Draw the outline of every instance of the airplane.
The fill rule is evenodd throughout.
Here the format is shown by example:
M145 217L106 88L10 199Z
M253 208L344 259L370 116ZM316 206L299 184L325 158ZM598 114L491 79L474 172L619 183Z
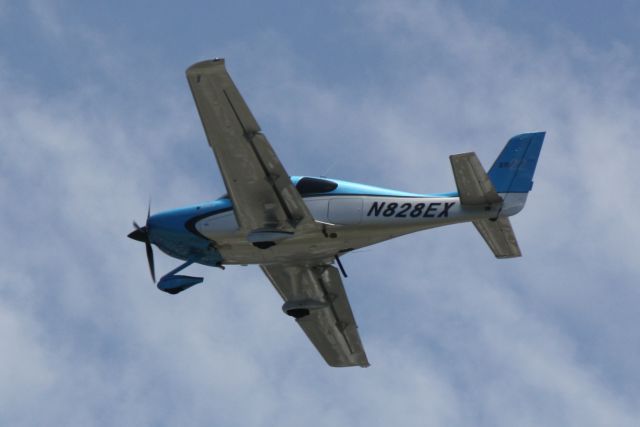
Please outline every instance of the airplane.
M339 258L352 251L410 233L457 223L472 222L497 259L519 257L521 253L509 217L521 211L525 205L546 132L524 133L511 138L487 172L474 152L451 155L450 162L458 191L445 193L417 194L322 177L308 176L289 176L228 73L223 58L195 63L186 70L186 76L209 144L212 149L228 193L215 200L150 215L150 207L143 227L134 222L134 230L127 236L145 244L151 277L156 283L152 244L168 255L184 262L157 281L158 289L174 295L202 282L204 278L176 274L193 263L224 269L228 265L258 264L284 301L282 311L295 319L327 364L333 367L369 366L341 277L348 277Z

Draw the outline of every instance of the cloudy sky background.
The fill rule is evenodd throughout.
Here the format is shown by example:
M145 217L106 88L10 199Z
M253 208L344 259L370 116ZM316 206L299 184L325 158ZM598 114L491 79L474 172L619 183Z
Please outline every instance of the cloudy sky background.
M476 2L233 2L65 2L0 0L0 230L0 425L312 425L637 426L640 422L639 242L640 122L640 7L637 2L531 2L527 5L499 0ZM329 369L298 327L280 311L281 300L256 266L215 269L191 267L189 273L204 275L206 283L174 298L156 290L149 279L143 246L126 238L132 218L143 222L149 196L154 212L213 198L225 192L183 75L193 61L225 56L229 70L290 174L322 175L415 192L449 191L455 188L447 155L473 150L488 167L509 137L521 132L546 130L547 136L527 208L512 221L525 257L515 260L496 260L472 226L465 224L407 236L343 258L350 277L345 282L371 368ZM166 272L178 263L156 251L156 271Z

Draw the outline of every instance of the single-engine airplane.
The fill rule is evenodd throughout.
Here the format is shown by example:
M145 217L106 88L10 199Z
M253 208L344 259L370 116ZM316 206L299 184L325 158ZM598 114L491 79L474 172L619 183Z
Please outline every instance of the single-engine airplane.
M432 194L416 194L321 177L288 175L226 70L223 58L196 63L187 69L186 74L209 144L213 151L228 193L213 201L147 216L146 224L141 227L134 222L135 230L127 236L145 243L151 276L155 280L152 243L167 254L185 262L159 279L156 287L173 295L203 281L203 278L176 274L193 263L222 268L226 265L258 264L284 301L282 311L294 318L328 364L337 367L369 365L341 278L347 276L339 258L348 252L416 231L464 222L472 222L497 258L519 257L521 253L508 217L520 212L525 204L545 134L541 132L521 134L511 138L487 173L474 152L451 155L450 160L457 188L456 192Z

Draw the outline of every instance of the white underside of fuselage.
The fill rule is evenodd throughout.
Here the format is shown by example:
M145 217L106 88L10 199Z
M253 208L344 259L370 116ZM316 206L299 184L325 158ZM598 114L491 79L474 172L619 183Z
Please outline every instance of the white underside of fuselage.
M224 264L264 264L277 263L316 264L320 261L329 261L339 254L364 247L406 234L426 229L484 218L489 218L512 213L508 212L500 212L498 206L470 209L462 207L458 197L433 198L354 196L342 196L307 197L305 202L315 219L323 224L321 232L294 233L291 237L279 241L273 246L267 249L259 249L247 240L247 235L251 230L244 230L239 227L233 211L227 211L204 218L195 224L197 231L210 240L222 256Z

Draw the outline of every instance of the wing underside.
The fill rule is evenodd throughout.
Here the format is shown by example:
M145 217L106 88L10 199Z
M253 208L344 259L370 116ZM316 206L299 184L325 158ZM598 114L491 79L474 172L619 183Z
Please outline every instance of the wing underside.
M284 308L304 310L308 315L295 319L328 364L335 367L360 366L366 368L369 364L358 333L354 317L338 270L330 265L305 266L295 265L262 265L261 267L285 302Z
M186 74L208 141L214 153L229 195L233 202L236 218L241 228L250 231L260 229L278 230L291 232L306 226L314 227L313 219L300 195L291 182L289 176L266 138L262 133L258 124L225 68L224 60L218 59L196 63L187 69Z

